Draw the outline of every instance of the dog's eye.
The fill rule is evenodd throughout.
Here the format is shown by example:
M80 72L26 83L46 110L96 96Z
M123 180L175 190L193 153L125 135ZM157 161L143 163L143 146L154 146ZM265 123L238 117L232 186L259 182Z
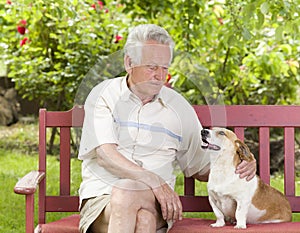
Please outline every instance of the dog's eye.
M224 136L226 135L224 131L219 131L218 134Z

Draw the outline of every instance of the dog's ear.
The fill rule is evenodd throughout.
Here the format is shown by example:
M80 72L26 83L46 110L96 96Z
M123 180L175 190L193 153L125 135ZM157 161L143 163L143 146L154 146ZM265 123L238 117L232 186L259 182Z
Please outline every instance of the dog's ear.
M254 160L254 156L253 155L250 151L249 147L243 142L239 140L236 140L235 143L237 149L236 150L236 151L239 156L241 160L251 161Z

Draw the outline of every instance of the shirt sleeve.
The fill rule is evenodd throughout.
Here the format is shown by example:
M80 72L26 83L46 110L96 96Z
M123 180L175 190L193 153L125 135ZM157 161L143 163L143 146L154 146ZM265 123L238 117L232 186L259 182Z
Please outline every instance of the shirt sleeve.
M177 160L180 167L186 177L189 177L197 173L201 175L207 173L209 169L210 160L209 156L207 156L205 152L201 147L201 132L202 126L192 106L188 114L183 115L183 134L181 148L176 155Z
M85 116L83 124L81 139L78 158L82 160L88 158L95 156L95 148L101 145L108 143L113 143L117 144L116 130L113 116L112 111L109 106L106 102L102 94L104 88L101 86L92 90L88 97L84 106L85 112Z

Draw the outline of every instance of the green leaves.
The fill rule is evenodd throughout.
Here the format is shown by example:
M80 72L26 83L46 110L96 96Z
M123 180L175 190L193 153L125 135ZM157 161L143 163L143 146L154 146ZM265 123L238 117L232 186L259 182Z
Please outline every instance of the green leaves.
M142 23L156 23L167 29L176 43L176 54L171 71L173 87L181 92L193 103L219 103L221 95L225 104L292 104L299 103L297 92L299 85L299 50L300 0L292 1L288 0L272 1L261 0L255 1L250 0L206 1L190 0L182 1L168 0L164 1L134 0L109 1L81 0L35 0L14 1L9 5L4 3L0 4L0 52L9 68L9 76L14 80L19 91L24 97L38 100L50 109L68 109L74 104L75 94L82 80L96 63L104 61L113 53L122 49L129 29L134 25ZM96 67L92 83L110 77L101 67ZM17 30L18 23L22 20L26 20L26 31L21 35ZM115 67L119 60L110 62L111 67ZM24 38L28 38L23 45L19 45ZM125 39L116 40L116 36L120 36Z
M127 32L126 16L120 12L125 8L114 1L107 1L107 5L99 1L79 1L47 0L30 1L25 0L23 1L15 1L9 6L5 5L4 11L0 5L1 13L0 20L5 22L2 28L0 42L2 48L7 48L1 53L5 53L5 59L9 69L9 76L16 82L16 86L23 97L31 99L39 99L42 105L47 106L48 109L68 109L74 104L74 100L77 88L83 78L101 55L107 55L114 52L120 48L124 42L121 38L116 45L114 39L117 34L124 37ZM23 19L27 19L26 31L23 36L17 32L17 23ZM20 46L20 41L25 38L29 39Z

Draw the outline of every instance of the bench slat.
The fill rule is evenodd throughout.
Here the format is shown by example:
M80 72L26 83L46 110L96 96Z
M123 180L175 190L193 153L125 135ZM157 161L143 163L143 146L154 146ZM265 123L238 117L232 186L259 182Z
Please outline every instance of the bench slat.
M84 116L83 106L75 106L74 108L68 111L52 111L51 114L47 114L47 121L46 126L49 127L81 127L83 122Z
M211 105L207 106L201 105L195 105L194 108L201 121L202 125L207 127L211 126L236 127L255 127L259 126L272 127L300 127L299 106L266 105ZM289 113L287 114L281 114L283 113Z
M78 212L79 204L79 197L77 196L72 196L66 195L68 196L47 196L46 199L46 206L45 210L48 212Z
M295 132L294 128L288 127L284 129L284 176L284 180L285 194L290 196L290 195L294 196L295 194Z
M267 127L261 127L263 128L259 128L259 168L260 166L259 174L261 178L265 183L270 184L270 129Z
M180 199L184 207L184 211L187 212L212 212L212 209L209 203L208 198L207 196L180 196Z
M192 178L186 178L185 176L184 181L184 195L191 196L195 195L195 180Z
M70 161L70 128L68 127L61 127L60 130L60 195L69 195L70 193L70 168L71 170Z
M236 127L235 126L234 131L239 139L242 141L244 141L244 134L245 128L243 127Z

